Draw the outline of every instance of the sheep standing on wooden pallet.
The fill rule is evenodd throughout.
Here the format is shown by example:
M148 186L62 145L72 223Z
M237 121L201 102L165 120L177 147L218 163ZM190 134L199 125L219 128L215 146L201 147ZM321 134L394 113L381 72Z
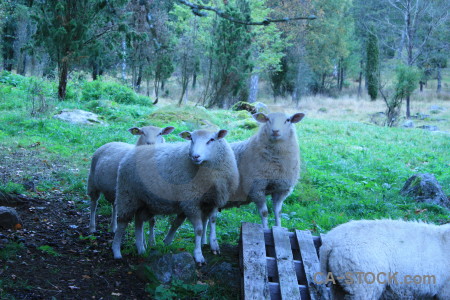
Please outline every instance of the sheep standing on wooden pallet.
M112 142L104 145L97 149L93 156L87 186L87 193L90 197L91 201L90 210L90 224L89 228L91 233L96 231L96 211L99 197L102 192L107 201L112 204L113 209L110 226L110 229L113 233L116 229L116 210L114 204L116 189L117 173L120 161L125 155L129 151L135 147L134 145L121 142ZM131 134L139 136L136 146L149 145L159 144L165 142L163 135L167 135L173 131L174 127L169 126L162 129L154 126L147 126L142 128L134 127L128 130Z
M228 143L223 139L227 133L226 129L215 132L203 130L197 130L192 133L184 132L179 135L190 142L159 145L152 147L137 147L128 153L119 166L116 199L118 225L112 247L115 259L122 258L120 250L121 241L127 225L134 215L136 218L136 244L139 255L145 251L142 232L143 214L148 216L174 214L185 215L193 224L195 235L195 243L194 258L197 263L201 264L205 262L201 248L201 240L203 229L203 223L217 209L224 206L238 186L239 175L234 154Z
M409 222L397 220L363 220L350 222L339 226L332 230L323 237L320 252L321 271L324 275L331 274L336 283L331 285L331 289L334 299L399 299L450 299L450 224L440 226L418 222ZM418 280L425 281L418 284Z
M299 178L300 166L299 147L294 123L300 122L304 118L304 113L296 113L290 116L283 113L271 113L267 115L260 113L253 114L254 119L263 124L257 134L245 141L232 143L231 147L236 157L240 178L239 187L224 208L235 207L252 202L256 202L264 228L268 229L268 211L266 203L266 194L272 197L276 226L281 226L281 211L283 202L292 191ZM216 212L209 218L210 226L210 245L214 255L220 251L216 236ZM177 228L183 223L184 215L179 215L173 224L165 240L166 245L172 242ZM206 230L203 237L203 243L206 243ZM203 227L206 229L206 222Z

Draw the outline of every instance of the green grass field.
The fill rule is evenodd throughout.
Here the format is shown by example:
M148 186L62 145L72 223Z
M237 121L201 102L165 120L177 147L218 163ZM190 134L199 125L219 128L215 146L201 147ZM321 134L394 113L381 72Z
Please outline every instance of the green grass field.
M231 142L246 139L257 131L257 124L247 112L236 112L221 110L207 110L201 107L151 106L149 99L133 96L123 86L119 88L121 97L113 101L111 92L93 95L92 87L83 84L73 85L69 91L69 101L57 102L54 97L54 85L45 81L3 73L0 77L0 155L8 171L0 183L0 190L43 196L56 190L62 192L66 199L75 201L82 212L88 214L88 198L85 193L91 155L101 145L113 141L135 142L135 137L126 132L129 127L148 125L177 127L175 132L167 137L168 142L182 140L176 135L181 131L207 127L229 129L227 140ZM316 234L326 232L337 225L353 219L371 219L386 218L427 221L440 224L450 221L449 212L439 206L417 203L411 199L400 196L399 192L406 180L415 173L433 173L441 184L446 194L450 194L450 135L418 129L390 128L377 126L346 117L341 120L334 113L332 119L308 117L296 125L302 162L301 179L283 206L283 226L292 229L307 229ZM260 222L255 205L249 205L244 207L221 211L218 222L218 237L221 243L237 243L241 221ZM51 117L63 108L78 108L98 113L108 125L72 125ZM192 249L192 230L190 224L185 223L180 229L172 249L181 248ZM167 232L170 217L160 217L157 226L157 233ZM31 180L36 180L36 191L26 191L22 183ZM99 213L109 214L109 205L103 202ZM36 110L43 98L46 104L40 111ZM290 107L285 110L292 112L296 108ZM274 225L272 213L269 224ZM100 224L106 229L108 224Z

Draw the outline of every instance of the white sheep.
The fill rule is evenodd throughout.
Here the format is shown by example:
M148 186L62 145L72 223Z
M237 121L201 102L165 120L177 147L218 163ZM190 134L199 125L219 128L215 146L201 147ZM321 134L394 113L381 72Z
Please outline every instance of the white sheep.
M450 224L440 226L418 222L410 222L398 220L362 220L349 222L333 229L322 238L322 244L320 251L321 274L332 284L331 289L334 299L450 299Z
M300 166L299 147L294 123L300 122L304 118L304 113L296 113L290 116L283 113L271 113L267 115L263 113L257 113L253 115L254 119L263 124L255 135L245 141L230 144L236 158L240 176L239 187L224 208L235 207L255 201L258 208L264 228L268 228L268 211L266 203L266 195L272 196L276 225L281 227L281 211L283 202L292 191L299 178ZM214 255L220 251L216 236L216 212L209 218L210 230L210 245ZM176 231L183 221L183 216L179 215L173 223L165 241L168 245L173 239ZM202 241L206 244L206 229ZM206 228L207 220L203 226Z
M114 203L116 188L117 173L120 161L125 155L129 151L135 147L134 145L121 142L112 142L104 145L97 149L93 156L87 186L87 193L91 199L90 212L90 232L95 232L96 228L96 211L99 197L102 192L107 201L112 204L113 208L110 227L110 230L114 232L116 229L116 211ZM139 136L136 146L160 144L165 142L163 135L167 135L173 131L175 127L170 127L161 128L153 126L146 126L141 128L135 127L128 129L131 134Z
M232 150L228 143L223 139L227 133L226 129L213 132L202 130L191 132L183 132L179 135L190 142L158 145L151 147L144 146L136 147L127 154L120 164L117 181L116 205L117 209L117 226L112 247L115 259L122 258L120 250L121 241L127 225L132 218L136 215L136 244L138 253L142 254L145 250L142 231L143 215L147 216L177 214L186 216L193 224L195 235L195 243L194 258L197 263L201 264L205 262L201 248L201 240L203 229L203 224L216 209L224 206L238 186L239 176L235 158Z

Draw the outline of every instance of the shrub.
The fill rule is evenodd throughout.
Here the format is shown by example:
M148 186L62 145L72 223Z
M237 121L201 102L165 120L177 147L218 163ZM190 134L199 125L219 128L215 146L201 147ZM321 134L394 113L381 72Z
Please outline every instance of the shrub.
M133 90L127 87L117 83L113 82L105 82L98 80L90 82L85 82L82 87L82 91L81 98L82 101L103 100L110 100L119 103L126 104L130 104L151 105L151 102L149 98L141 95L136 94Z

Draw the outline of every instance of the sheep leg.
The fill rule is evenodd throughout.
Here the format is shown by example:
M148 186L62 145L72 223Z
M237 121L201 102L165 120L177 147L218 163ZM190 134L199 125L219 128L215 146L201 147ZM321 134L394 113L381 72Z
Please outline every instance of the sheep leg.
M211 250L212 250L213 254L220 254L220 248L217 240L216 233L216 223L218 210L215 208L210 215L209 219L210 231L210 236L209 238ZM206 232L206 228L204 226L204 233Z
M149 239L148 237L149 246L154 246L156 245L154 229L156 221L154 216L152 216L148 218L149 226Z
M207 231L208 221L208 217L206 216L202 216L203 231L202 238L202 244L205 245L208 243L207 238Z
M96 231L96 212L98 203L98 199L100 195L100 192L96 191L90 191L89 195L91 199L90 208L90 222L89 229L90 233L92 233Z
M112 213L110 227L110 232L115 232L117 228L117 211L115 203L113 203L112 206Z
M263 227L264 229L268 229L268 211L266 203L265 193L262 191L258 191L249 195L252 200L257 206L262 222Z
M288 193L283 192L281 193L273 193L272 196L273 206L274 210L275 220L276 226L281 226L281 212L283 203L288 194Z
M167 245L171 244L173 241L175 234L177 230L182 224L186 218L186 215L182 213L182 214L177 215L176 219L173 221L170 229L164 240L164 244Z
M203 231L202 217L192 216L190 216L189 219L191 222L193 226L195 234L195 248L193 253L194 255L194 259L198 264L200 267L202 264L206 264L205 260L202 253L202 247L201 249L202 244L201 242Z
M144 237L143 227L145 214L143 210L136 212L135 217L135 234L137 251L139 255L141 255L145 253Z
M116 259L121 259L122 257L120 247L121 247L121 243L123 236L125 233L126 228L128 224L128 222L120 221L118 223L117 229L115 233L112 245L112 248L115 260Z

